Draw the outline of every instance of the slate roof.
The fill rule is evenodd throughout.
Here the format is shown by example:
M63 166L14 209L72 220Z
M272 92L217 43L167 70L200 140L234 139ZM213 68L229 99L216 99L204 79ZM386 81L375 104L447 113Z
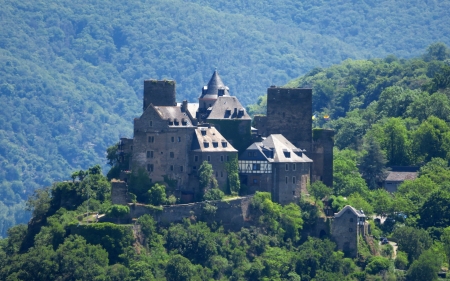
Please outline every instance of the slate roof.
M211 120L230 119L236 119L236 118L244 120L251 120L251 118L248 114L245 109L236 97L232 96L219 96L216 101L210 110L209 114L207 119Z
M296 147L286 139L283 135L279 134L272 134L265 139L261 142L256 142L249 146L242 154L239 158L239 160L255 160L254 158L248 155L248 151L255 150L260 151L267 161L273 163L286 163L290 162L293 163L297 163L314 162L304 154L302 150ZM297 155L300 154L301 156Z
M343 214L348 210L349 210L359 217L365 217L365 214L361 211L363 210L358 210L355 208L349 205L347 205L337 213L334 214L334 217L339 217Z
M229 91L228 87L226 87L218 74L217 70L215 70L207 86L204 86L203 89L202 94L200 98L203 99L216 99L218 96L218 92L219 88L224 90L224 95L229 95Z
M192 145L191 150L195 151L208 152L238 152L218 131L215 127L207 128L209 127L199 127L195 129L194 138Z
M154 107L160 115L162 119L168 120L170 122L174 122L172 125L169 124L169 126L180 126L187 127L185 126L192 127L193 127L192 123L190 119L186 113L181 111L181 106L154 106ZM185 119L186 123L184 126L182 123L183 119L184 121ZM176 125L175 121L177 121L179 125Z
M385 181L404 182L402 181L409 180L413 180L417 178L417 172L404 172L390 171Z

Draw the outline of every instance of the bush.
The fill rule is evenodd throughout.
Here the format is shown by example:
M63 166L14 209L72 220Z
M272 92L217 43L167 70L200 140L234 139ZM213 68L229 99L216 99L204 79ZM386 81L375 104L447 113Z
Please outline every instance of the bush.
M165 185L156 183L156 184L153 185L148 192L149 202L151 204L157 206L165 204L167 202L165 190Z
M130 213L130 209L128 206L120 205L113 205L108 209L107 214L108 216L116 218L120 218Z
M401 270L405 270L407 268L408 264L408 258L406 253L401 251L397 251L397 255L394 263L396 268Z
M221 200L224 196L224 194L220 189L216 188L211 188L206 191L203 197L203 200Z
M390 265L390 261L387 258L379 256L372 257L369 263L366 267L366 272L370 274L376 274L382 271L382 270L386 270L388 269Z

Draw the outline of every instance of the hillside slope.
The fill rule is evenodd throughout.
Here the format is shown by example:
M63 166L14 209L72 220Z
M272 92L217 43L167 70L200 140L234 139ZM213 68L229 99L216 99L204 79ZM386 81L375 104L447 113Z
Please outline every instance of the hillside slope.
M95 163L104 163L105 149L120 137L131 135L131 121L141 110L142 83L145 78L172 79L177 80L178 98L194 101L216 66L232 94L237 95L243 104L251 104L272 84L282 84L316 67L328 66L346 59L380 56L391 53L406 57L418 54L430 43L439 40L449 44L450 29L448 25L450 1L431 2L417 1L412 5L405 6L402 1L329 2L267 1L247 2L161 0L136 2L92 1L88 4L74 1L20 1L4 0L0 12L0 115L0 193L1 207L7 209L19 206L34 188L50 185L54 180L63 180L73 170L87 167ZM10 224L25 220L5 215Z

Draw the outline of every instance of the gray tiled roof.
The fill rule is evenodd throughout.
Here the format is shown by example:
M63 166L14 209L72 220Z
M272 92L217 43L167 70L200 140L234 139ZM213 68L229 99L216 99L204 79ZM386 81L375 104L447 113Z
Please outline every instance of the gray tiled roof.
M220 77L218 74L217 70L215 70L207 86L205 86L201 96L200 98L211 99L216 99L218 96L218 91L219 89L223 89L225 95L229 95L229 92L228 87L225 86Z
M194 138L191 149L194 151L209 152L238 152L218 131L215 127L207 128L209 127L199 127L195 129L195 133ZM226 143L225 147L224 148L223 143Z
M365 215L362 211L358 210L355 208L349 205L347 205L337 213L334 214L335 217L339 217L343 214L348 210L349 210L359 217L365 217Z
M261 142L256 142L249 146L239 159L246 160L246 152L249 150L259 150L263 154L267 161L272 162L277 162L284 163L288 162L295 163L311 162L313 161L303 153L299 157L295 152L301 151L287 140L283 135L279 134L272 134L265 139ZM266 157L270 153L263 153L266 151L273 151L273 158ZM285 152L290 156L286 158Z
M162 118L163 119L174 122L175 120L179 122L179 126L193 126L191 121L187 114L181 111L181 106L155 106L155 108L160 114ZM182 121L183 119L187 121L187 125L182 125Z
M390 171L385 181L392 181L401 182L407 180L412 180L416 179L417 175L417 172L402 172Z
M217 100L212 107L207 119L211 119L215 120L219 119L234 119L236 118L244 120L251 120L251 117L247 113L242 105L236 97L232 96L222 96L217 98Z

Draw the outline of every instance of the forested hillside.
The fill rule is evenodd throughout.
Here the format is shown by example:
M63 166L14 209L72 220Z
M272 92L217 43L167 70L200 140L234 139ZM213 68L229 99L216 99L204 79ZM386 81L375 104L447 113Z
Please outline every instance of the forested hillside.
M121 136L131 136L131 119L140 113L143 80L147 78L169 78L177 80L178 98L194 101L216 66L233 94L237 95L244 104L254 103L257 96L263 94L267 86L274 84L280 85L316 67L324 67L351 58L379 57L391 53L403 58L418 55L432 42L439 41L450 43L450 29L448 25L450 1L418 1L406 5L400 1L331 2L259 1L253 3L218 1L149 1L131 2L97 1L86 3L71 1L6 1L2 2L0 13L0 114L0 221L0 235L4 235L7 228L16 223L27 221L27 216L23 210L23 200L36 188L50 185L53 181L66 179L71 171L104 161L105 149Z

